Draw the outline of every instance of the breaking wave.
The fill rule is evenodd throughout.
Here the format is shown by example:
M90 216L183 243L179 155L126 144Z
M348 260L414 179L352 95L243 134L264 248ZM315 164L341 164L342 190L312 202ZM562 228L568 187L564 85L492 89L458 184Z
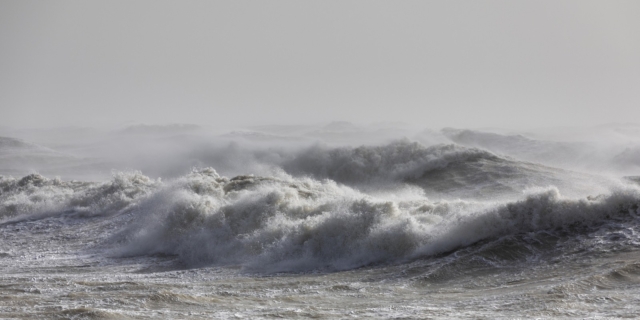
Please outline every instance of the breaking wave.
M331 148L317 145L304 151L284 154L271 162L270 174L223 177L212 168L198 169L168 182L152 179L138 172L114 173L110 180L98 183L49 179L35 173L22 178L0 177L0 218L3 223L45 218L58 215L81 219L117 216L99 238L111 256L169 255L188 267L237 265L248 271L267 272L323 270L345 270L375 264L394 264L445 253L477 243L525 233L564 231L573 234L613 221L634 222L639 214L640 190L637 186L621 183L604 184L583 175L501 157L483 150L452 145L425 146L407 141L399 141L387 145L352 148ZM587 186L576 195L565 190L579 190L579 186ZM596 189L601 196L585 197Z
M620 188L607 195L578 200L564 198L554 187L531 192L520 200L498 203L494 202L448 201L432 202L411 192L402 199L389 200L382 197L373 197L329 180L319 181L307 178L241 176L230 179L219 176L213 169L204 169L190 174L168 185L139 203L133 210L136 221L110 240L117 245L112 254L127 256L160 254L177 256L180 261L189 266L218 265L238 265L248 270L263 272L325 270L345 270L378 263L399 263L447 252L482 241L520 233L571 229L578 230L614 219L633 220L640 214L640 190L634 187Z
M4 219L22 216L32 217L40 215L47 215L65 213L72 213L76 215L97 215L116 212L128 206L141 197L147 195L161 184L159 180L153 180L136 171L132 173L114 173L111 180L101 183L97 183L73 181L63 181L57 178L53 179L48 179L38 174L32 174L19 179L0 176L0 219Z

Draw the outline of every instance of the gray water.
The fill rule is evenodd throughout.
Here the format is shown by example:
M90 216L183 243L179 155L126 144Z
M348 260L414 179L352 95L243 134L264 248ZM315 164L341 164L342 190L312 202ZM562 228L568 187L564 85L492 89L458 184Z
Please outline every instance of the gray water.
M96 134L89 142L21 134L1 140L0 161L0 309L0 318L328 318L591 318L636 317L640 295L640 189L635 178L622 178L635 173L634 142L603 144L597 141L552 141L533 136L466 131L425 131L409 136L401 130L373 137L371 131L339 132L278 128L214 136L179 132L127 136Z

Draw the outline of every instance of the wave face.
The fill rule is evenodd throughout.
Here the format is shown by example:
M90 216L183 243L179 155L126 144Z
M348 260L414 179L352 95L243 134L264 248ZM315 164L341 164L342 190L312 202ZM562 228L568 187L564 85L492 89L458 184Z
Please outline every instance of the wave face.
M364 146L356 148L343 147L330 149L317 146L304 151L294 159L284 163L282 168L293 174L306 174L321 179L328 178L342 183L353 184L359 184L394 181L405 181L411 179L418 179L427 172L443 169L453 163L484 160L491 161L501 161L498 157L483 150L460 147L453 145L441 145L430 147L426 147L416 142L400 141L386 145L374 147Z
M473 198L494 199L498 197L521 195L523 190L533 187L556 185L568 194L578 194L586 192L605 192L606 189L599 189L597 185L608 185L605 178L594 184L596 177L576 173L500 156L485 150L449 144L442 144L426 147L419 143L403 140L380 146L369 146L332 148L317 146L307 149L284 161L280 165L286 172L295 176L308 176L318 179L328 179L363 190L396 188L400 184L410 184L422 188L429 196L439 198Z

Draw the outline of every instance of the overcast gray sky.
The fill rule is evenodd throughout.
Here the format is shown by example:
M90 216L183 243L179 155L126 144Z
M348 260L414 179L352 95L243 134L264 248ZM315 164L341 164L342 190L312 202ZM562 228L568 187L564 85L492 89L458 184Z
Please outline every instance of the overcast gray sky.
M18 127L84 125L115 125L127 122L221 124L313 123L337 120L358 122L403 121L427 127L477 127L481 126L530 127L635 121L640 118L640 1L266 1L0 1L0 125Z

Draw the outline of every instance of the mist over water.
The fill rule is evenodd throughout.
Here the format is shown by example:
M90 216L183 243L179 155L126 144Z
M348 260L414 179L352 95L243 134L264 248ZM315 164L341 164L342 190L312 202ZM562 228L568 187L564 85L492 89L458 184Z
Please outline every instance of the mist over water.
M363 317L445 317L452 302L458 314L469 316L519 316L580 317L597 313L605 317L630 315L638 311L629 304L640 297L638 264L640 197L638 126L629 124L589 128L579 141L574 132L481 130L445 128L440 130L414 128L396 123L369 125L336 122L317 126L253 126L224 131L193 125L134 125L108 130L73 128L42 130L3 130L0 145L0 260L5 288L2 317L42 316L99 318L144 317L162 312L168 317L226 317L233 314L255 317L312 315L333 318L335 308L346 308ZM26 310L25 305L39 306L37 310ZM254 300L260 307L245 304Z

